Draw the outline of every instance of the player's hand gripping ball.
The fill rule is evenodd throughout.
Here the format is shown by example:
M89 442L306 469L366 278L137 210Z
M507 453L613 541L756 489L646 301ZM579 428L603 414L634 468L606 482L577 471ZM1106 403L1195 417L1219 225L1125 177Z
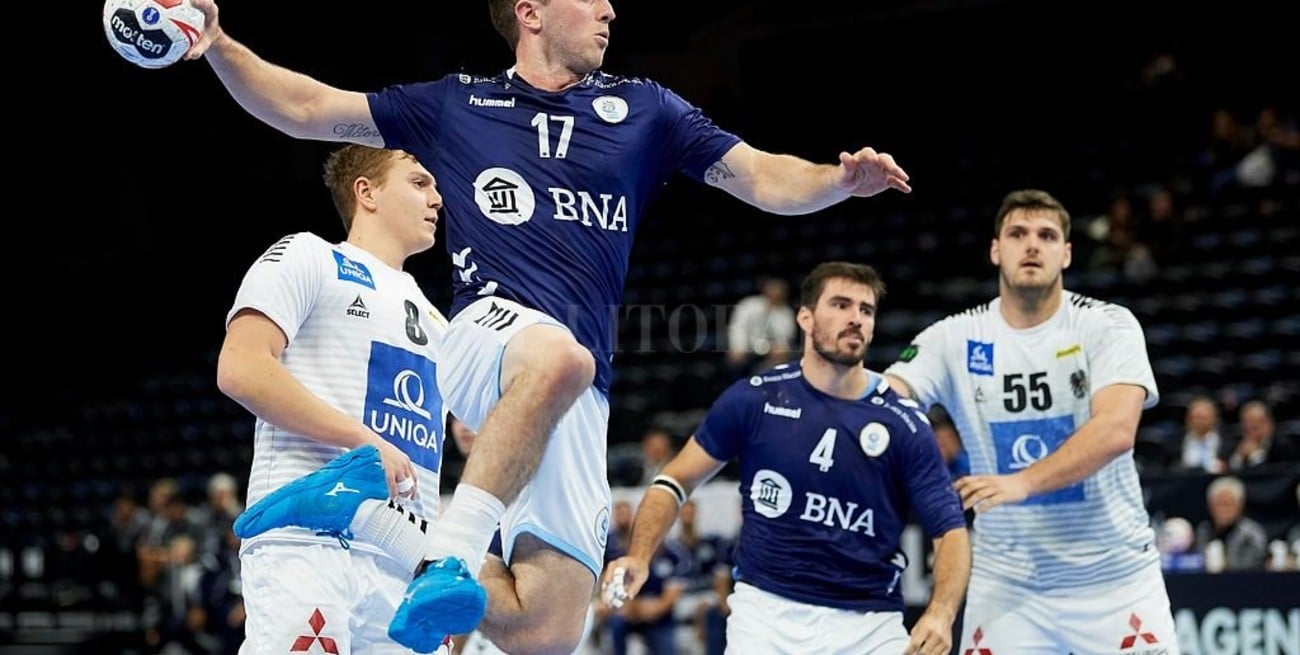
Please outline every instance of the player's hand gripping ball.
M103 10L103 25L107 39L117 53L129 62L148 69L162 68L178 62L192 45L200 39L204 28L204 15L186 0L106 0Z

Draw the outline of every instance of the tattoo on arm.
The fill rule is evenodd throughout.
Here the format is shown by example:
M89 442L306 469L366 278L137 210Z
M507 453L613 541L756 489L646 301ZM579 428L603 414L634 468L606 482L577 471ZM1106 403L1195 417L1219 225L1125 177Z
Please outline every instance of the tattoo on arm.
M705 173L705 180L711 184L716 184L722 181L732 179L736 177L733 171L724 163L720 161L709 168Z
M382 142L382 136L378 130L362 123L339 123L334 126L333 132L336 137L343 140L363 139Z

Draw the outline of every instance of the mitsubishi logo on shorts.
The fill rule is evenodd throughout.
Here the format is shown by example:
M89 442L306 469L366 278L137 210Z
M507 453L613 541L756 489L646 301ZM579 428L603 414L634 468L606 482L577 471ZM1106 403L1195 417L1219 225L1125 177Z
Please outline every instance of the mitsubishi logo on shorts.
M965 650L963 655L993 655L993 651L988 648L984 648L979 645L983 637L982 627L977 627L972 636L973 638L973 647Z
M325 619L319 609L315 608L308 622L314 634L297 636L289 652L310 652L314 644L319 641L323 652L332 655L339 655L338 645L333 638L321 636L321 631L326 623Z
M1157 638L1152 632L1141 632L1142 620L1134 613L1132 613L1128 622L1134 633L1123 638L1120 645L1121 650L1126 650L1132 648L1140 637L1147 644L1154 644L1158 642Z

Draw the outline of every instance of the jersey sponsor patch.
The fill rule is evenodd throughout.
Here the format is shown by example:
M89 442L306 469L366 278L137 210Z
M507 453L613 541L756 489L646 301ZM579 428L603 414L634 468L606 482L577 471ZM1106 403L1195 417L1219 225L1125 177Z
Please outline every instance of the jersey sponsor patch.
M367 426L407 455L416 464L434 472L440 470L442 435L442 399L436 384L436 364L426 357L382 343L374 342L371 348L364 412L364 419Z
M600 119L611 124L616 124L620 123L627 118L629 111L628 103L622 98L617 96L601 96L593 101L592 105L595 112Z
M967 366L970 373L978 375L994 376L994 344L986 342L967 340Z
M875 422L870 422L859 433L859 444L864 453L870 457L877 457L884 453L890 442L889 430L882 424Z
M902 350L898 356L898 361L906 363L911 361L915 358L919 351L919 346L916 344L910 344Z
M1056 451L1075 430L1074 417L1068 415L1060 417L989 423L997 460L998 473L1003 474L1017 473ZM1029 497L1021 505L1051 505L1085 501L1083 482L1050 492Z
M376 288L373 277L365 264L351 259L336 251L332 251L337 267L337 279L362 285L373 290Z
M497 167L486 169L480 173L474 183L474 198L484 217L496 223L510 226L523 224L531 219L536 207L536 200L532 189L519 173L509 169Z
M777 518L785 514L788 510L792 501L793 488L787 478L775 471L768 469L762 469L755 473L750 486L750 498L757 513L768 518Z

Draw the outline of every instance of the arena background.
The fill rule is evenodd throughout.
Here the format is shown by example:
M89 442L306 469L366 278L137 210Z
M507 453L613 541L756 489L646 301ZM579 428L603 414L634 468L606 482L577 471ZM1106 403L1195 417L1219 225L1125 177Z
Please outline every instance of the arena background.
M682 177L671 181L643 224L635 247L620 332L610 436L618 467L633 461L643 430L661 425L682 441L727 381L718 335L732 306L767 275L797 281L820 260L847 259L876 265L890 284L867 365L883 369L921 326L993 296L997 287L986 257L993 210L1009 189L1038 186L1060 197L1076 218L1075 266L1067 272L1067 287L1128 305L1144 323L1163 401L1144 416L1138 452L1152 515L1204 520L1207 475L1167 469L1182 437L1183 410L1193 394L1209 393L1222 406L1225 438L1236 434L1235 406L1256 397L1271 403L1281 439L1300 442L1300 170L1294 149L1272 148L1272 175L1237 171L1234 150L1211 138L1215 111L1226 110L1248 131L1269 106L1295 131L1298 106L1294 32L1271 3L931 1L706 2L627 0L619 4L605 70L662 81L757 147L823 161L866 144L892 153L911 175L915 193L852 201L810 217L770 217ZM133 68L107 47L93 3L80 1L45 37L70 53L55 65L30 52L15 59L15 80L30 84L9 142L37 139L42 148L12 146L7 378L0 424L0 653L147 653L145 592L132 588L136 551L112 528L113 503L124 494L145 507L150 484L171 477L186 503L201 509L211 475L228 471L241 494L251 454L251 416L216 390L214 364L230 300L247 265L279 236L302 230L343 238L319 174L330 144L291 140L242 113L202 61L157 71ZM508 66L511 55L489 24L484 3L387 1L338 8L230 0L221 4L225 29L268 59L340 87L361 90L458 71L493 72ZM1267 591L1294 588L1296 573L1274 573L1222 608L1189 591L1185 652L1300 653L1300 617L1295 602ZM1158 268L1149 278L1088 265L1102 245L1087 229L1126 194L1142 216L1147 198L1163 188L1175 197L1179 229L1145 232ZM1248 512L1280 539L1297 521L1298 464L1264 465L1241 475L1249 490ZM448 306L450 269L441 246L408 264L436 304ZM450 447L446 483L454 482L458 454Z

